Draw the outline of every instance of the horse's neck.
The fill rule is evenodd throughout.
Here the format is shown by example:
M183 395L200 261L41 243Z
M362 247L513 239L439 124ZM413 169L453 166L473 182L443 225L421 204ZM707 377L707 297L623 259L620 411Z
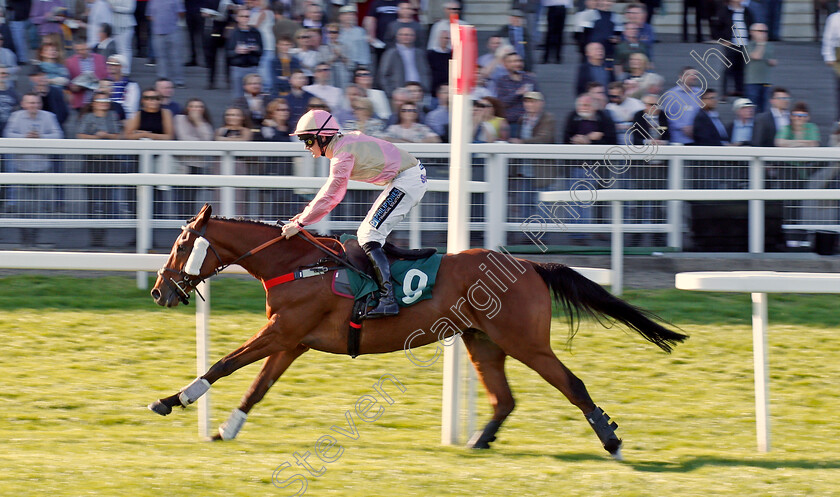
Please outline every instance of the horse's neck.
M267 226L227 220L216 220L215 230L208 226L208 233L213 235L214 243L224 253L220 254L225 264L230 264L248 252L256 249L267 242L281 236L281 231ZM306 249L300 246L303 242L299 240L289 240L281 239L264 248L255 254L235 262L260 280L277 276L277 272L288 272L301 265L306 256ZM277 250L277 245L283 245L283 250Z

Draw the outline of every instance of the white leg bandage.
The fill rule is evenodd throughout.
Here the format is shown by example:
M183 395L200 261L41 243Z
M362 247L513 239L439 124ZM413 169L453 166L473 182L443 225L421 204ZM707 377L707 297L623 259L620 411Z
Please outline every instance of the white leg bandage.
M193 403L208 391L211 385L208 381L202 378L197 378L185 388L183 390L179 395L179 402L185 407Z
M232 410L232 412L227 421L222 424L219 428L219 434L223 440L231 440L236 437L247 419L247 414L239 409Z

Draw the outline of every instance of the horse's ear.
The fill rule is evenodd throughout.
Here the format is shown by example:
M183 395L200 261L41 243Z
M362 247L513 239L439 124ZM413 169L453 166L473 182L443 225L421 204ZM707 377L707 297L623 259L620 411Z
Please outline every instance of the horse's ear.
M209 203L205 203L204 205L196 217L196 222L197 226L203 225L209 220L212 213L212 208Z

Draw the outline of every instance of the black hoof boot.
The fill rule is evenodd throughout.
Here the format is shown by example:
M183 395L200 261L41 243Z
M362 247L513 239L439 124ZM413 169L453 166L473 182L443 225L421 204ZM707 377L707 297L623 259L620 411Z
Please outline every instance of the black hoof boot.
M475 449L487 449L491 448L490 444L496 440L495 434L501 425L501 421L492 420L485 426L484 430L475 433L467 443L468 447Z
M610 418L601 408L597 407L590 413L585 415L586 419L601 441L605 449L617 460L622 460L621 450L622 440L618 438L615 432L618 427L617 423L610 422Z
M162 416L166 416L172 412L172 408L159 399L148 405L148 409Z

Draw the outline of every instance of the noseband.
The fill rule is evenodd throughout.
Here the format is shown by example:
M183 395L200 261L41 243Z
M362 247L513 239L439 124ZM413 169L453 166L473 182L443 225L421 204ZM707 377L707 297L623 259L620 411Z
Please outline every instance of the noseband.
M221 257L211 243L207 241L208 247L216 257L220 265L210 273L202 276L199 269L195 275L190 274L185 271L187 264L181 270L177 270L167 267L160 269L157 273L167 285L178 297L181 302L185 305L189 305L189 293L190 289L195 290L196 294L204 301L206 300L197 289L198 284L217 274L229 266L222 263ZM182 226L182 232L187 232L195 234L197 238L196 242L199 238L206 240L203 236L206 229L206 224L201 231L197 231L187 226ZM167 272L172 273L181 278L177 281L172 277L165 276ZM195 250L195 241L193 245L193 250Z

